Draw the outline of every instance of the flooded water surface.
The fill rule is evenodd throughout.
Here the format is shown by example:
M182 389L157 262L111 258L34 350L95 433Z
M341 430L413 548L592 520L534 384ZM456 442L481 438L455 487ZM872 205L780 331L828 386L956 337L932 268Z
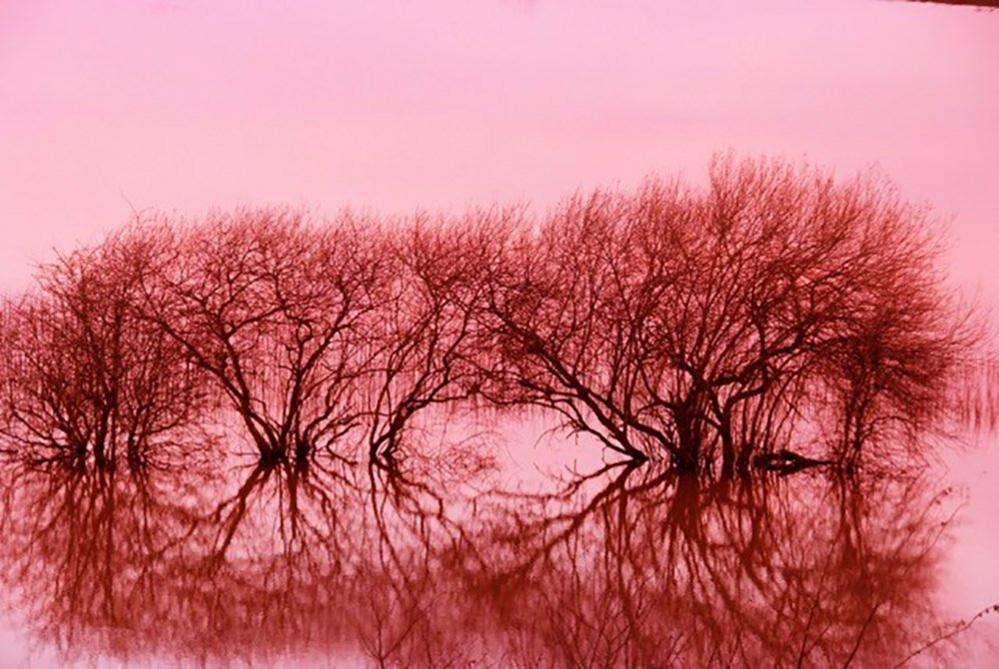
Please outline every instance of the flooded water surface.
M4 542L0 560L7 624L4 649L8 661L33 666L588 666L893 666L910 661L912 666L990 666L999 635L988 614L968 626L964 623L994 602L996 538L990 455L971 455L978 471L950 472L932 468L903 476L841 476L818 472L720 481L677 474L652 465L605 464L573 455L578 448L505 442L490 461L456 446L441 453L441 460L411 461L396 469L336 464L300 470L249 464L142 473L9 467L3 472ZM512 440L526 429L506 430Z

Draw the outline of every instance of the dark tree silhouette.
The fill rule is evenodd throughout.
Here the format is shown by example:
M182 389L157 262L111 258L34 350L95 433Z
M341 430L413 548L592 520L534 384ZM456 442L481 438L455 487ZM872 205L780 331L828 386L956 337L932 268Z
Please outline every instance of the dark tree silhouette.
M497 401L540 405L562 414L571 430L592 433L611 448L637 459L665 454L679 470L694 471L713 461L719 449L724 472L745 471L753 461L766 465L771 454L786 452L804 413L829 403L823 387L850 384L851 375L891 375L899 402L929 407L973 339L932 269L936 258L935 224L928 211L903 203L889 182L868 175L840 184L821 172L776 161L719 159L712 164L707 187L699 190L653 179L634 194L597 193L573 199L545 221L537 234L527 231L503 249L504 257L489 281L489 303L484 316L491 320L501 365L485 365ZM892 355L875 358L845 353L869 340L878 321L883 347L898 347ZM839 409L855 421L874 417L840 398Z
M99 247L80 250L42 268L37 277L40 286L34 293L6 302L4 309L0 373L0 432L20 455L33 459L63 458L90 459L102 466L114 463L118 457L126 457L132 465L148 463L150 457L167 458L184 440L183 429L192 427L206 401L197 374L179 346L139 316L140 286L152 270L151 258L143 242L128 235L114 235Z
M981 332L971 309L959 307L938 270L940 226L930 210L904 202L890 182L873 174L838 181L822 171L777 160L714 159L703 187L651 178L635 192L579 194L539 221L514 208L384 222L347 213L324 225L288 209L217 213L194 225L151 220L44 270L37 295L10 302L5 310L4 433L23 451L51 450L113 461L119 440L137 462L212 399L214 427L240 424L263 463L308 462L318 453L350 459L363 447L371 459L392 457L430 409L537 406L555 414L570 431L591 435L608 448L634 460L667 459L679 471L747 472L752 466L789 471L822 463L854 468L863 461L916 455L929 441L918 438L948 416L951 381L967 365Z
M268 210L213 215L199 225L186 229L160 228L163 248L157 273L144 283L146 318L182 346L191 360L213 381L246 430L263 461L274 462L290 458L303 464L318 448L332 455L349 456L347 435L360 426L363 410L360 399L372 359L378 354L373 319L385 296L387 263L375 239L366 233L363 222L346 215L325 226L311 226L304 216L290 211Z
M479 377L476 362L483 337L477 326L476 311L486 291L482 269L489 260L490 245L484 242L497 233L486 221L450 221L419 216L412 222L399 223L393 231L386 231L385 252L389 259L391 278L386 300L377 306L379 329L375 335L379 352L373 366L368 444L371 457L392 457L399 447L401 438L417 413L429 407L454 406L457 401L469 399L478 392Z

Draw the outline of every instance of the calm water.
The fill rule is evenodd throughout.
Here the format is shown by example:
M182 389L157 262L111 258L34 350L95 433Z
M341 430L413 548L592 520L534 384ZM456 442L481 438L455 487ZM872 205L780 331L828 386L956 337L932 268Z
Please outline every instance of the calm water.
M543 436L544 418L496 420L486 433L466 443L435 431L428 454L403 461L397 471L331 464L302 471L257 468L240 457L144 474L0 467L0 666L429 666L433 667L896 666L999 666L999 613L961 624L999 601L999 443L994 394L967 402L977 408L927 467L903 475L838 478L820 471L734 482L680 479L655 467L608 466L594 445ZM999 13L925 3L867 1L728 3L717 13L694 3L584 3L570 14L559 2L512 1L403 7L358 2L324 24L318 2L244 16L235 3L221 2L198 17L185 2L137 3L104 25L80 5L56 23L47 43L29 28L63 12L47 2L41 19L12 2L0 67L11 104L0 181L18 185L0 199L2 219L39 223L5 240L2 287L20 285L23 259L123 219L122 193L143 205L188 211L262 201L316 204L329 211L347 202L392 210L514 200L545 204L575 187L634 180L652 169L699 171L712 151L777 152L849 170L878 161L909 195L955 213L952 275L989 305L999 294L994 258L999 210L992 181L999 166ZM38 111L42 99L76 110L71 121ZM102 27L81 39L78 26ZM73 81L53 96L49 84Z
M541 420L496 421L488 436L441 446L433 456L408 459L395 472L341 464L298 472L239 464L147 473L4 469L0 561L7 625L3 635L4 666L371 666L797 666L893 666L999 598L995 565L997 534L994 453L986 443L960 458L960 467L939 465L903 476L832 477L818 472L724 483L678 477L653 467L603 466L591 445L539 438ZM914 658L910 666L991 666L999 639L994 617L987 616Z

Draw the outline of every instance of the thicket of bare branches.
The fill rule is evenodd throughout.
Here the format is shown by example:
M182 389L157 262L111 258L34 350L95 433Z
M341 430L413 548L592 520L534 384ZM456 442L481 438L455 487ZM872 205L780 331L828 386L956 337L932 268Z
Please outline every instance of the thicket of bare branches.
M35 461L57 458L92 459L101 466L124 456L132 464L147 464L151 454L160 457L175 443L179 431L194 420L205 403L205 394L189 358L159 329L140 315L140 287L151 268L149 251L137 240L115 235L99 247L76 252L40 269L36 291L4 303L0 374L0 433L12 449Z
M487 288L484 270L490 264L494 240L503 229L487 216L458 222L420 217L385 233L384 249L391 268L386 298L378 306L378 355L375 359L369 384L368 412L368 444L370 457L391 457L399 448L401 439L415 414L428 407L447 405L477 397L480 381L480 358L487 335L482 330L478 312Z
M379 346L375 332L375 313L386 297L388 263L381 248L358 221L346 216L324 227L310 227L304 217L293 212L273 210L211 216L209 220L187 230L160 229L161 256L159 269L144 285L144 316L184 349L192 362L208 376L245 428L263 461L305 460L319 448L334 453L341 450L340 440L360 426L359 392Z
M540 231L511 244L491 281L487 313L494 321L502 363L493 375L500 397L550 408L562 415L570 429L595 435L610 448L638 458L664 454L680 469L693 471L720 457L723 471L746 470L754 460L760 464L813 462L787 452L795 432L816 408L831 409L841 429L828 456L848 464L884 423L926 418L939 405L951 371L975 338L969 318L957 312L936 271L938 229L929 212L903 202L889 182L868 176L840 184L821 172L777 162L718 159L711 165L709 184L701 190L653 179L636 193L596 193L575 198L541 224Z
M854 467L863 452L883 455L934 423L941 410L949 379L976 340L972 319L956 307L937 270L939 226L930 211L904 202L890 183L871 174L841 182L820 171L776 161L718 158L702 188L652 178L636 191L580 194L538 221L509 210L389 222L347 214L320 225L301 213L275 209L213 214L195 225L160 220L138 226L43 270L37 292L7 305L4 318L3 434L16 450L65 452L105 462L122 450L140 460L156 440L215 406L211 419L231 427L234 419L264 462L306 463L319 453L349 459L360 449L373 458L392 457L425 409L455 405L536 406L555 413L569 430L593 436L610 449L635 459L664 458L681 471L700 471L717 462L725 474L758 466L792 468L828 460ZM816 442L801 455L803 435Z

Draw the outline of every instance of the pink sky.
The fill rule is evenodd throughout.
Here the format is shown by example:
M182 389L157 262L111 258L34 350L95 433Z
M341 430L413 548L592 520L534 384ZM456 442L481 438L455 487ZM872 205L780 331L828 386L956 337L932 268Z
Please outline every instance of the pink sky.
M846 173L876 162L910 195L954 216L952 274L959 283L980 291L983 302L999 305L999 11L883 0L647 0L453 0L332 2L315 0L0 0L0 291L26 287L33 263L98 236L128 220L131 205L196 215L213 206L284 203L332 212L345 205L402 213L418 207L459 209L484 202L530 202L540 210L578 187L635 183L646 173L682 171L699 177L713 151L725 150L803 157ZM999 585L994 474L999 455L996 444L966 462L964 475L983 489L968 516L965 541L946 572L962 614L991 601Z
M417 207L458 209L485 201L530 202L541 209L579 186L634 183L647 172L680 170L698 176L714 150L780 153L849 171L877 161L908 194L954 216L954 277L995 301L999 289L999 13L936 5L870 0L723 2L496 0L405 3L217 0L2 0L0 12L0 290L25 286L32 262L95 237L129 218L129 205L197 214L213 206L288 202L331 212L344 204L400 213Z

